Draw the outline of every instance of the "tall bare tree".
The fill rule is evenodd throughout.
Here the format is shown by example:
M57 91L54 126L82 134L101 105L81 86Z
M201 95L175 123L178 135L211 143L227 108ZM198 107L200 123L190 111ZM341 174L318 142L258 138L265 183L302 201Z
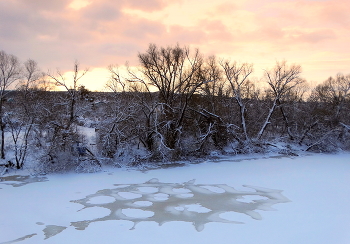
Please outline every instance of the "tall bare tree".
M14 153L16 164L16 168L19 169L23 167L28 152L29 142L29 137L32 131L36 119L39 115L40 105L39 99L38 101L36 92L36 86L39 80L43 78L43 74L40 70L36 61L29 59L23 65L22 74L21 72L22 78L18 84L16 100L15 103L18 107L13 111L9 111L6 119L9 127L12 139L14 146Z
M256 137L257 140L260 140L266 128L270 123L271 115L275 110L277 106L280 106L283 117L286 124L288 133L291 138L293 138L291 133L289 124L288 119L284 111L281 106L281 99L296 87L305 82L305 80L301 78L300 73L301 75L301 66L293 64L294 65L289 66L285 60L281 62L277 62L275 66L272 70L265 71L265 80L269 86L271 90L272 105L269 110L264 122L261 127L261 128Z
M7 54L5 51L0 51L0 125L1 137L0 152L0 156L3 160L5 157L5 153L4 148L5 144L4 133L5 125L4 116L4 112L3 110L6 97L9 91L8 92L9 87L21 79L21 65L19 59L15 56L11 54Z
M247 131L247 127L245 118L246 112L246 104L244 100L244 94L246 85L249 81L248 78L253 71L253 65L246 63L240 64L236 62L231 62L228 60L224 61L221 61L221 65L223 69L231 91L232 95L235 99L240 109L241 128L243 132L244 138L245 141L249 141L249 137Z
M200 86L210 81L200 79L194 74L199 70L203 63L203 59L198 50L195 50L192 56L188 47L181 47L177 45L174 47L158 47L154 44L151 44L146 52L138 55L141 67L138 74L134 72L129 72L130 76L129 80L133 82L137 82L143 85L149 93L152 89L158 91L159 97L156 106L151 106L153 117L157 120L154 129L154 133L159 136L161 144L171 150L175 149L178 145L186 113L188 110L189 102Z
M82 77L84 77L89 70L89 69L80 70L80 65L78 61L75 61L73 68L73 74L71 78L72 79L67 80L66 76L59 70L57 70L56 75L52 74L48 71L47 76L53 80L57 86L61 86L65 89L69 96L68 117L68 121L66 125L65 124L66 129L68 129L75 119L76 105L78 99L78 95L79 81Z
M135 122L137 115L139 106L134 106L136 105L134 93L130 92L127 81L124 80L120 74L118 66L114 65L109 65L108 70L110 75L105 87L109 92L107 98L109 102L105 104L104 113L109 113L106 117L98 123L98 142L101 149L101 154L110 158L117 156L117 152L125 149L124 146L134 139L133 131L135 131ZM139 117L137 121L141 121Z

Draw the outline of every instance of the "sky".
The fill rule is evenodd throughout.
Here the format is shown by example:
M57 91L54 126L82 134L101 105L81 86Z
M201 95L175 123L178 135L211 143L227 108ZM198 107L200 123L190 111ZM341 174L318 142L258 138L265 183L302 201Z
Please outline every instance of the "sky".
M0 49L15 55L23 61L30 59L37 61L42 70L54 72L58 69L64 72L71 70L76 59L82 68L88 67L90 71L81 83L92 90L101 90L108 78L107 66L113 64L123 66L127 61L130 66L138 66L137 54L146 51L151 42L161 46L187 45L192 49L198 48L204 56L215 55L220 58L229 58L234 61L253 63L256 77L261 77L264 69L269 69L278 61L285 60L289 63L301 64L303 71L302 76L311 83L319 83L340 72L346 74L350 74L350 1L338 0L207 0L54 0L48 1L36 0L0 0Z

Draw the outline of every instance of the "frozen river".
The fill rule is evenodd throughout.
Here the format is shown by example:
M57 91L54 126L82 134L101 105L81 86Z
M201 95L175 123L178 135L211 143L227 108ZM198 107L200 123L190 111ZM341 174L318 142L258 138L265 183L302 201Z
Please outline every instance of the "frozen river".
M2 176L0 184L0 244L9 243L159 243L209 243L237 243L252 244L277 243L282 244L305 243L312 244L329 243L350 244L350 154L343 153L334 155L309 155L291 158L254 156L241 158L233 157L214 162L209 161L182 167L144 171L121 169L111 169L93 174L59 174L40 177L18 176Z

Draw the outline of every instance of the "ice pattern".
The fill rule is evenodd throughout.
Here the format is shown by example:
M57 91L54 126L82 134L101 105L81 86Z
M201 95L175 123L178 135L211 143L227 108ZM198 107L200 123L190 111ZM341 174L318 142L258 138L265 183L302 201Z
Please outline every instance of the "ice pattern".
M134 222L132 229L140 222L148 221L152 221L161 225L167 222L174 221L180 221L192 223L197 231L202 231L207 223L212 222L241 224L244 222L231 220L222 217L226 213L234 212L247 215L254 219L259 220L263 218L257 210L262 210L267 211L274 210L272 206L279 203L285 203L291 201L282 195L282 191L246 185L243 186L254 190L252 191L239 191L225 184L195 184L195 179L184 183L167 183L161 182L157 179L152 179L144 183L127 185L115 184L115 188L100 190L82 199L71 201L83 205L81 211L85 209L100 207L110 210L106 216L90 220L77 221L70 224L78 230L83 230L88 227L91 223L95 222L111 220L125 220Z

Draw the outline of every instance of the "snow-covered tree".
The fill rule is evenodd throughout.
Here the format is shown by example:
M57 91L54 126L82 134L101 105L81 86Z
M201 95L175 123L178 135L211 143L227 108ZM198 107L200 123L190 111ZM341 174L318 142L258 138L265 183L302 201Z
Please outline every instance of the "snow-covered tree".
M249 82L248 77L252 74L253 70L253 65L246 63L240 64L237 62L231 62L228 60L220 62L224 71L226 80L228 81L228 85L231 93L237 103L239 107L240 113L240 119L241 123L240 126L243 133L243 141L249 141L250 139L248 135L247 129L246 118L245 120L246 114L246 103L247 99L245 99L244 95L244 91L246 86Z
M66 130L67 129L75 122L76 116L76 104L79 98L78 96L79 94L79 86L80 88L79 80L83 77L85 76L88 71L88 69L80 70L80 66L78 61L75 61L73 69L73 73L71 79L67 79L67 77L59 70L57 70L56 75L52 74L48 71L47 76L58 86L63 87L68 94L68 99L67 97L68 102L67 107L68 116L67 121L64 126Z
M189 47L181 47L177 45L173 47L159 47L152 43L146 52L138 55L141 68L137 72L129 72L129 81L140 83L149 93L152 90L158 92L158 98L156 104L149 106L149 112L151 112L152 121L150 125L152 128L152 134L158 138L159 145L172 152L173 156L178 156L175 149L178 149L185 119L186 114L189 108L189 103L195 93L198 92L200 86L210 81L200 79L196 74L203 64L203 59L198 50L191 54Z
M265 80L269 86L271 95L272 103L267 114L259 132L256 137L257 140L260 140L266 128L270 123L271 117L277 106L281 106L281 100L290 92L294 89L306 81L300 76L301 72L301 66L293 64L289 66L285 60L281 62L277 62L274 68L265 72ZM292 137L289 124L288 119L286 115L282 109L283 118L286 124L289 136Z
M0 131L1 135L0 152L0 156L3 160L5 157L5 143L4 132L6 124L4 120L4 113L3 109L5 101L6 101L6 97L9 91L8 90L12 85L21 79L21 64L18 58L12 54L8 54L4 51L0 51Z

